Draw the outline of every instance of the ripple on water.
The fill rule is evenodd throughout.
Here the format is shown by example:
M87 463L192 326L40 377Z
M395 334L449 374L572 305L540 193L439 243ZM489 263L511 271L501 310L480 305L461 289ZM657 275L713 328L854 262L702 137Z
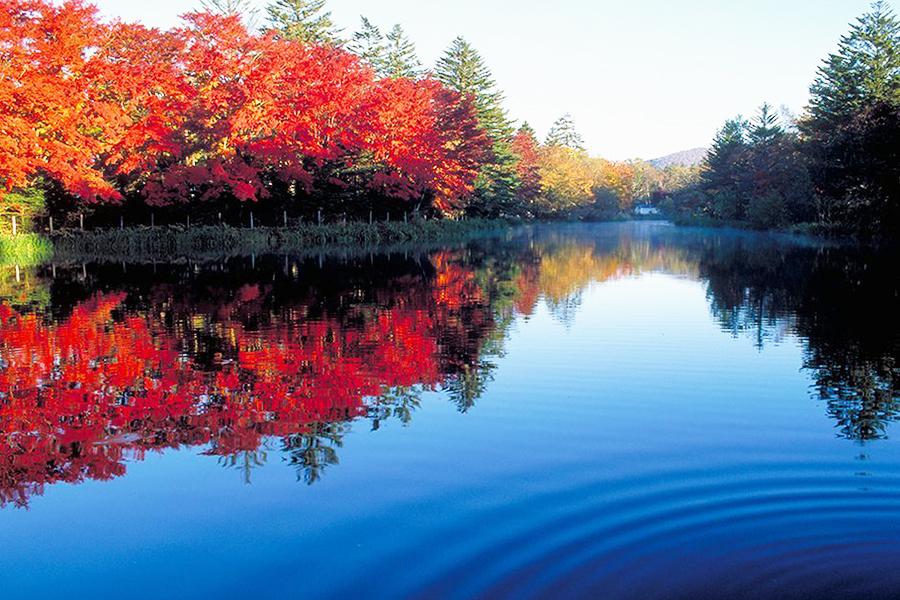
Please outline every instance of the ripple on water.
M459 505L446 522L454 524L444 530L432 528L390 563L416 565L416 580L405 595L425 597L461 597L724 598L796 598L899 597L900 573L895 567L900 557L900 470L889 466L864 478L845 463L824 464L771 462L727 465L703 470L665 466L630 477L572 476L572 472L554 471L516 495L500 480ZM523 481L523 474L515 474L507 482Z

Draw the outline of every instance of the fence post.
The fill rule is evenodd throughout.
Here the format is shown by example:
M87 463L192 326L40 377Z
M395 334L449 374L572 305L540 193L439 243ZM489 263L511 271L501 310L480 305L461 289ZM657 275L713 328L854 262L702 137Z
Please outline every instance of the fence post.
M369 224L372 225L373 223L373 212L371 209L369 212Z
M405 210L403 214L404 223L407 223L407 213Z
M152 213L151 211L151 217L150 221L151 225L151 228L155 228L155 213Z
M287 210L283 211L283 219L284 227L287 228L288 226L288 221Z
M15 275L16 281L18 284L21 280L20 268L18 264L16 264L15 267Z
M54 230L53 218L51 215L49 218L49 230L51 234L55 231Z
M250 213L250 229L254 229L254 216L252 210Z
M12 234L13 236L17 235L17 219L15 215L13 215L12 218Z
M121 214L120 217L120 229L124 229L124 218Z
M84 220L83 213L79 213L79 226L81 231L85 230L84 229Z
M318 225L322 225L322 221L323 222L321 209L320 208L317 212Z
M390 214L388 211L386 214L385 222L390 222Z
M186 220L186 225L189 230L190 226L190 215L187 215Z

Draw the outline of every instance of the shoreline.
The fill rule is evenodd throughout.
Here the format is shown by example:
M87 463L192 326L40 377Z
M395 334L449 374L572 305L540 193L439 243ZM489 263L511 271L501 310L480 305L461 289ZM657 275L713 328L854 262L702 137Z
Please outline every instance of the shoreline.
M506 219L471 219L456 221L436 220L402 222L356 222L302 225L291 227L266 227L244 228L225 225L209 226L148 226L87 230L59 230L53 234L27 233L0 235L0 266L33 266L88 262L176 262L182 260L216 260L233 257L272 254L306 255L323 253L348 255L412 250L421 245L458 243L512 232L517 229L548 224L581 224L623 222L627 219L612 219L604 221L558 221ZM806 236L831 241L859 242L855 238L795 227L778 229L757 229L742 223L695 219L635 218L626 221L665 221L679 228L703 227Z
M499 219L468 219L461 221L438 220L383 223L350 222L320 225L311 224L286 228L271 227L240 228L228 226L166 226L87 230L61 230L51 235L30 233L0 236L0 265L38 265L53 262L131 262L170 261L189 258L214 259L245 255L311 253L326 251L378 251L402 245L458 242L508 231L527 223L522 221Z

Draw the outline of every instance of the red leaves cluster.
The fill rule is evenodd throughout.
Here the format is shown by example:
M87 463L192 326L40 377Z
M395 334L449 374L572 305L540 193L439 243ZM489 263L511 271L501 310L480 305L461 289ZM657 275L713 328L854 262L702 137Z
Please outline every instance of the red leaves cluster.
M97 157L108 148L106 128L114 125L110 120L116 120L101 97L104 93L90 82L90 52L107 37L107 32L95 22L93 10L74 2L59 8L38 0L2 0L0 14L0 175L4 189L25 185L36 172L41 171L58 181L74 193L87 198L115 198L119 195L95 167Z
M470 194L482 163L488 158L491 143L485 131L479 127L470 99L463 99L434 80L414 81L400 78L380 81L379 99L375 125L377 130L372 147L376 160L386 167L375 183L390 196L411 199L430 192L437 207L443 210L458 208L458 202Z
M470 105L432 79L377 79L371 69L346 50L249 33L237 18L196 12L185 16L185 26L165 32L133 24L98 22L94 9L75 0L56 5L46 0L0 0L0 191L26 186L37 174L50 177L86 202L115 201L125 193L141 193L149 203L189 202L229 195L245 201L267 198L272 180L307 193L320 183L369 186L395 198L432 200L440 207L448 209L467 197L489 145ZM341 167L355 174L353 182L340 180Z
M532 131L526 128L521 128L512 139L512 150L518 158L516 169L521 183L517 193L521 199L527 202L533 201L542 194L541 177L541 159L539 151L539 144Z

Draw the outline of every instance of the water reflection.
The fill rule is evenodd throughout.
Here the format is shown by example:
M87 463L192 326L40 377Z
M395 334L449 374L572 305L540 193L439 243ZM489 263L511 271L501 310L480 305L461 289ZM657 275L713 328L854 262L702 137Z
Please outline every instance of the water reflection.
M791 332L804 340L804 367L813 375L816 396L827 402L828 410L843 437L862 441L883 438L887 433L887 424L896 419L898 412L897 378L900 373L900 326L897 315L900 297L900 282L896 270L896 254L875 256L872 252L857 248L753 241L745 241L724 247L706 248L699 254L701 277L709 282L709 294L713 313L725 328L737 334L753 336L760 349Z
M0 285L0 504L23 506L52 483L110 479L124 475L127 463L166 449L197 446L249 482L255 470L276 456L296 471L299 482L315 483L336 463L350 428L410 425L426 391L439 390L463 413L473 410L490 385L511 326L544 303L556 318L571 326L588 285L655 272L705 282L712 316L734 336L752 336L760 351L788 336L798 336L804 344L805 365L841 436L861 442L885 437L898 414L898 281L892 260L862 250L798 239L748 233L688 230L656 225L593 226L527 229L505 239L482 240L458 249L323 260L273 256L163 265L60 265L20 270L16 277L4 266Z

